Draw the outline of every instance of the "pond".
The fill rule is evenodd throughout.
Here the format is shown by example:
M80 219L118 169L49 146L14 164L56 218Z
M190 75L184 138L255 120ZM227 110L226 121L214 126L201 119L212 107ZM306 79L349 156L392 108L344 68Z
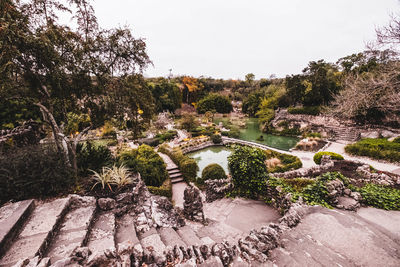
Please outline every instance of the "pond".
M224 169L226 173L229 173L228 168L228 157L232 152L231 150L223 146L213 146L204 149L186 154L188 156L196 160L197 163L199 167L199 172L198 170L197 176L200 177L203 170L207 165L214 163L219 164Z
M260 143L271 147L287 151L295 146L299 139L295 137L284 136L280 136L263 133L259 128L258 118L248 118L246 124L246 128L240 130L240 134L239 139ZM229 118L218 118L213 121L217 124L221 121L225 124L229 121ZM256 140L262 135L263 137L263 141Z

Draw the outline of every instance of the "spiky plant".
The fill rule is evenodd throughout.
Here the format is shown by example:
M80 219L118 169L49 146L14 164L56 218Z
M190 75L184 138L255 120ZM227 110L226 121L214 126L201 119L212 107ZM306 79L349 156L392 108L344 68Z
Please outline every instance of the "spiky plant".
M122 164L122 165L118 167L119 166L114 165L111 170L111 175L114 182L118 187L123 187L123 186L132 184L133 182L132 176L130 170L126 166Z
M103 166L101 174L93 170L89 170L93 172L92 178L95 182L95 183L92 188L93 189L96 185L101 184L103 190L104 190L106 186L112 191L111 185L116 183L112 174L112 169L108 167L104 167Z

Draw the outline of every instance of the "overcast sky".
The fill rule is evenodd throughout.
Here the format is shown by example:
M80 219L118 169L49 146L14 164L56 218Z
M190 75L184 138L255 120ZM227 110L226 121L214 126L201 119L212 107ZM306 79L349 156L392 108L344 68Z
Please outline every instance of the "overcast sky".
M390 14L400 11L399 0L223 0L115 0L111 1L97 0L93 4L100 23L104 27L114 27L120 25L129 25L133 30L135 36L145 38L148 48L148 53L154 64L146 70L145 76L167 76L171 68L174 75L209 76L216 78L224 78L243 79L247 73L254 73L257 79L274 74L280 77L301 72L309 61L323 59L330 62L335 62L340 58L365 49L365 44L375 38L375 27L388 24Z

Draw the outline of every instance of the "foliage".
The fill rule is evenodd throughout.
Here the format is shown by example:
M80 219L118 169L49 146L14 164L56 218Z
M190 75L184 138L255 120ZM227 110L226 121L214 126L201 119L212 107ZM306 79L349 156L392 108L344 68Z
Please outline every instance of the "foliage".
M163 184L159 187L149 186L147 186L148 190L153 194L154 194L166 197L170 199L172 198L172 184L170 179L166 179Z
M200 100L197 104L197 111L201 114L205 113L208 111L222 113L228 113L232 111L233 109L232 105L230 101L227 97L222 96L218 94L209 94L204 98Z
M228 163L230 172L232 176L233 183L237 192L241 195L253 198L257 197L260 194L265 190L265 184L268 177L267 169L264 163L266 159L266 155L261 149L245 146L233 146L234 151L228 158Z
M307 133L303 133L303 137L308 138L306 137L316 138L320 138L322 137L321 133L315 132L305 132Z
M106 146L102 145L96 145L92 142L88 141L88 142L79 143L77 146L77 161L79 173L80 176L84 176L88 174L88 170L100 171L101 168L105 166L110 166L114 160L110 150Z
M160 139L156 138L142 138L137 140L138 144L142 145L143 144L153 147L155 147L159 145L160 141Z
M291 114L300 114L315 115L315 116L320 114L320 107L318 106L306 106L304 107L290 107L288 108L288 112Z
M186 102L187 104L191 103L196 92L201 91L204 87L204 85L197 79L193 77L186 76L182 78L182 83L184 87L183 93L183 97L187 96L186 97Z
M138 149L134 149L126 150L122 151L118 156L118 162L125 165L130 168L134 172L139 172L142 178L146 185L159 187L166 180L168 176L165 164L163 160L154 150L154 149L147 145L141 145Z
M92 178L94 182L92 189L96 187L97 185L101 185L103 191L107 188L113 192L112 185L116 185L118 189L129 185L133 183L132 176L129 169L123 165L118 166L114 165L111 167L103 167L101 173L96 172L92 170L93 174Z
M395 143L400 143L400 136L399 136L395 138L394 138L392 142Z
M323 155L328 155L330 156L332 160L344 160L343 156L337 153L332 152L322 151L323 152L319 152L315 153L313 159L316 164L321 164L321 159Z
M182 118L181 121L181 127L186 130L189 131L193 130L198 124L198 123L195 116L193 114L185 113Z
M195 137L203 135L210 136L214 135L217 130L216 128L212 126L206 127L199 126L194 129L191 130L191 133L193 137Z
M211 139L214 144L220 144L222 141L221 135L219 134L213 134L212 136L211 134Z
M183 154L181 150L177 148L171 149L168 145L164 144L159 147L158 151L165 154L169 156L172 160L179 168L186 182L194 181L196 177L199 168L196 161L193 159Z
M16 148L0 155L0 203L10 200L19 200L31 198L43 198L71 192L74 185L74 181L72 169L67 166L54 147L39 145L34 146L29 146L21 148Z
M30 119L32 119L36 121L40 121L40 113L39 108L30 103L22 100L13 100L0 97L0 130L5 129L12 129L18 126L22 125L22 123Z
M89 115L84 113L78 114L77 114L73 112L68 112L66 116L67 118L67 123L64 130L64 133L68 135L75 134L77 134L85 128L89 126L90 126L91 120L90 122L90 117Z
M177 131L175 130L169 130L166 132L158 134L155 136L161 143L165 141L169 141L173 139L177 136Z
M107 136L116 137L116 131L113 124L109 121L105 121L105 122L101 130L101 136L103 137Z
M277 152L272 150L265 150L266 158L269 159L276 158L280 160L281 164L267 170L271 173L280 172L286 172L286 171L298 169L302 167L302 163L300 159L296 156L286 154Z
M202 172L202 176L200 181L199 181L201 184L205 182L203 181L210 180L226 179L227 177L227 176L223 168L219 165L214 163L215 164L210 164L205 167Z
M173 113L177 109L181 107L182 99L182 93L176 83L170 81L164 78L159 78L154 82L150 83L150 89L152 93L154 99L157 112L162 112L167 110Z
M361 195L364 203L370 206L387 210L400 210L400 190L381 185L372 184L368 184L359 189Z
M387 139L383 138L374 139L372 138L367 138L359 141L353 144L347 145L345 148L346 153L353 155L364 156L370 157L376 159L381 159L393 162L400 162L400 143L388 141Z

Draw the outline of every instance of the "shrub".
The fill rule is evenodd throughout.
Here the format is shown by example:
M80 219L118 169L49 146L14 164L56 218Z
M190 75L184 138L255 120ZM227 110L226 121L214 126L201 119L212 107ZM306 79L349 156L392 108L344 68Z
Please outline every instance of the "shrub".
M237 192L241 195L250 197L254 198L263 193L266 188L266 181L268 177L267 173L267 169L264 163L266 159L266 155L261 149L245 146L233 146L234 151L228 158L228 163L230 172L232 176L233 183Z
M222 141L221 135L217 134L213 134L212 136L211 134L211 139L214 144L220 144Z
M202 114L207 112L208 111L222 113L228 113L232 111L233 109L232 105L230 101L227 97L216 94L209 94L198 102L197 105L197 109L198 113Z
M315 115L319 115L320 113L320 107L318 106L307 106L305 107L290 107L288 108L288 112L291 114L298 114Z
M177 131L175 130L169 130L166 132L161 134L157 134L156 137L159 141L161 143L165 141L167 141L171 140L175 138L176 135L177 137Z
M320 138L322 137L321 133L315 132L307 132L309 133L304 133L303 136L305 137Z
M117 134L116 133L115 129L113 125L110 121L106 121L104 124L103 128L102 126L101 136L103 137L107 136L116 137Z
M395 143L400 143L400 136L395 138L394 138L392 142Z
M123 165L119 166L114 165L112 168L107 167L103 167L101 173L95 172L97 171L92 171L93 173L92 179L93 179L95 183L92 187L92 189L96 187L99 183L101 185L103 190L104 190L108 187L110 191L114 191L112 189L112 185L116 185L119 188L129 185L133 183L132 174L131 176L130 170Z
M150 146L155 147L159 145L159 139L157 138L140 138L142 139L138 139L137 142L141 145L146 145Z
M165 154L169 156L174 163L178 166L185 180L185 181L189 182L190 181L194 181L197 175L197 170L198 172L199 168L196 161L193 159L187 156L182 153L181 149L175 148L176 149L172 149L166 144L164 144L159 147L158 151Z
M373 184L367 184L359 190L365 204L378 208L389 210L400 210L400 190L391 188L385 186Z
M97 172L101 170L102 167L106 166L110 166L114 161L111 151L107 147L103 145L94 145L93 142L88 141L88 142L79 143L77 146L77 163L80 176L85 176L89 174L89 169Z
M227 177L227 176L224 170L220 165L216 164L210 164L204 168L202 172L202 176L200 181L198 182L203 183L207 180L226 179Z
M280 161L280 164L274 164L269 167L268 168L268 172L272 173L279 172L284 172L286 171L298 169L302 167L302 163L300 159L296 156L286 154L277 152L272 150L266 150L265 152L267 159L271 159L276 158Z
M164 196L170 199L172 198L172 186L171 181L170 179L166 179L162 185L160 187L148 186L148 190L153 194Z
M54 147L48 146L36 145L20 148L15 148L6 153L0 155L0 202L4 202L11 199L15 200L19 200L31 198L43 198L71 192L74 185L73 170L66 165L63 159Z
M134 149L122 151L118 157L118 162L125 165L129 168L134 172L139 172L146 185L151 186L161 186L163 182L167 179L168 175L165 164L162 158L149 146L145 145L141 145L138 149Z
M321 159L323 155L328 155L330 156L332 160L343 160L344 158L340 154L332 152L328 152L322 151L324 152L319 152L314 155L313 159L316 164L321 164Z
M365 156L377 159L381 159L393 162L400 162L400 143L395 142L391 142L384 138L379 138L375 139L371 138L367 138L359 141L353 144L347 145L345 148L346 153L353 154L351 155Z

